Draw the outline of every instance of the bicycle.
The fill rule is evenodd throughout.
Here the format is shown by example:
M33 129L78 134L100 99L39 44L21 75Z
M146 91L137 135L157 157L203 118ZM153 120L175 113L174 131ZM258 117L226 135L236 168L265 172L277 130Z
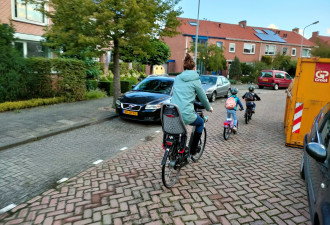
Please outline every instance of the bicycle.
M234 131L234 120L231 118L227 118L225 122L224 123L224 127L223 136L225 140L229 140L228 139L231 133L236 134L237 134L238 130L238 120L237 122L236 131ZM241 109L238 110L242 111Z
M163 136L163 147L165 151L161 164L162 166L162 182L166 188L171 188L175 184L179 177L181 168L185 166L191 162L189 161L197 162L201 157L204 151L207 137L206 127L204 129L198 145L199 147L197 151L196 155L190 155L190 147L192 143L193 138L196 127L193 127L191 133L188 146L186 146L188 133L180 112L177 105L168 103L170 104L163 104L161 109L161 113ZM200 110L205 108L201 104L195 103L195 110L203 119L204 117L203 112Z
M251 105L246 105L246 111L244 115L246 125L247 123L248 125L249 120L253 119L252 118L252 112L253 106Z

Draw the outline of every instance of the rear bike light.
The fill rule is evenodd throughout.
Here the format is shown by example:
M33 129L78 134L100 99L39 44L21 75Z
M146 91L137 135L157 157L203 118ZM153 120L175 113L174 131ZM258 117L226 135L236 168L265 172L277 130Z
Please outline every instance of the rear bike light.
M185 149L184 147L183 150L179 151L179 153L184 153Z
M174 118L174 115L168 114L165 116L172 118Z
M167 141L166 144L168 145L172 145L174 143Z

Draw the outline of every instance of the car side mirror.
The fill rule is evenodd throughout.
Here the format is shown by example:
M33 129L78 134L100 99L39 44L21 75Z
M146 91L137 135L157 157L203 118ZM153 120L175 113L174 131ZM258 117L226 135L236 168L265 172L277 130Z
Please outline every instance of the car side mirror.
M134 89L136 86L137 85L132 85L132 89Z
M327 152L324 146L320 144L314 142L310 142L312 143L307 144L306 149L307 152L311 157L317 161L322 163L326 160L327 156Z

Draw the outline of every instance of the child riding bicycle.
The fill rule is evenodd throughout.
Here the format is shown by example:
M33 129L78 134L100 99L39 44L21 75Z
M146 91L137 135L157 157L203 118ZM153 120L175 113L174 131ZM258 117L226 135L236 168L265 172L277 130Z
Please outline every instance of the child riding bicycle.
M237 103L240 107L240 110L244 110L243 106L240 100L236 95L238 93L238 89L236 88L231 88L230 91L232 95L226 100L226 105L225 105L227 113L227 119L233 117L234 121L234 126L233 131L236 132L237 130L237 117L236 113L237 107Z
M246 92L242 97L244 100L245 98L246 104L246 109L250 106L252 106L252 113L255 113L256 104L254 102L255 100L258 101L262 99L255 93L254 94L255 87L252 85L250 85L248 89L249 91L250 92Z

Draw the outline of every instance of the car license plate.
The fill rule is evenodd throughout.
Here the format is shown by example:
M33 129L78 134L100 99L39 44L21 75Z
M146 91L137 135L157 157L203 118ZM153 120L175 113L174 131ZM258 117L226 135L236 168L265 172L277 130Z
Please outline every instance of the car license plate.
M138 116L138 112L131 111L125 110L123 110L123 113L126 114L136 116Z
M263 79L263 81L268 81L268 79Z

